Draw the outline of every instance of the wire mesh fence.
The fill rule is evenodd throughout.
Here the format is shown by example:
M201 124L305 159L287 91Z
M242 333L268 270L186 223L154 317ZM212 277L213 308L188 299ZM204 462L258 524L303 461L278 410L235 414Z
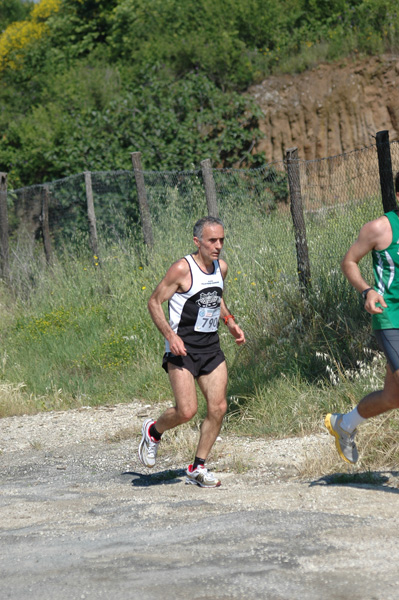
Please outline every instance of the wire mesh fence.
M123 248L128 244L144 246L141 212L134 171L110 171L79 174L45 184L0 192L7 199L9 260L8 268L11 281L20 268L28 269L24 255L46 262L43 247L46 216L43 207L48 206L48 247L59 257L71 252L89 257L93 248L88 220L87 178L89 174L94 204L99 253L105 253L116 246ZM377 145L326 159L310 161L297 160L299 171L299 182L312 278L337 268L344 252L354 240L362 224L383 214L381 190L381 176L393 181L393 174L399 170L399 143L393 141L388 145L393 163L388 172L382 174L377 155ZM288 276L295 275L298 269L295 234L291 214L292 209L286 160L256 169L212 169L219 215L226 225L226 253L235 256L238 262L243 249L250 258L254 276L273 277L277 271ZM185 253L194 222L208 212L203 172L198 169L190 171L142 171L147 199L155 250L174 256ZM175 237L172 246L170 233L180 231L181 247L176 247Z

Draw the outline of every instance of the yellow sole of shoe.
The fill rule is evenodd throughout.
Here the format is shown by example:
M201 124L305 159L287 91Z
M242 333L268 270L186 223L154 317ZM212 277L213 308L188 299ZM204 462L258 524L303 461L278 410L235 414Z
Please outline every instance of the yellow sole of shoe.
M335 442L336 448L340 456L346 463L350 464L354 464L345 457L340 447L339 440L339 436L334 430L332 427L330 419L332 415L328 414L325 418L325 425L330 434L335 438Z

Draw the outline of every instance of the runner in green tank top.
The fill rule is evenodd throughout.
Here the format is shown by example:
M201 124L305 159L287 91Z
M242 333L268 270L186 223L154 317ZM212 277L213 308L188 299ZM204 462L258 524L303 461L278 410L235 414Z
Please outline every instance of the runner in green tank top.
M330 434L334 436L336 447L342 459L350 463L357 463L358 453L354 439L358 426L367 419L399 407L399 220L398 211L392 211L375 220L365 224L362 228L356 241L349 249L342 261L341 266L344 274L352 285L362 296L365 303L365 310L372 315L372 326L377 340L387 359L386 375L383 389L367 394L353 410L345 414L334 413L326 415L325 424ZM374 277L375 281L373 287L364 279L359 268L359 261L370 252L372 253ZM399 171L395 178L395 186L396 196L399 201Z
M382 250L372 249L373 268L375 281L374 289L383 296L387 306L383 312L372 315L372 326L374 330L399 328L399 218L396 212L387 212L385 216L388 220L392 230L392 240L390 245L386 248Z

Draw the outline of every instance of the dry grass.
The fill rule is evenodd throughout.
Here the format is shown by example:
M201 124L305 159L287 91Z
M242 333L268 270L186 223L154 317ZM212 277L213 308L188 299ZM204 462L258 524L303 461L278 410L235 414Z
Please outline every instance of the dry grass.
M137 427L124 427L115 432L108 434L105 439L109 443L119 443L123 441L134 439L137 437L138 431Z
M42 441L38 440L31 440L29 443L30 447L35 450L41 450L43 449L43 445Z
M398 411L393 411L369 420L360 428L357 443L361 457L363 467L373 470L395 469L399 469L399 415Z
M0 382L0 418L12 416L31 415L50 410L64 410L81 407L84 403L82 398L72 397L61 389L52 390L47 396L30 394L26 392L26 387L24 383L11 384L6 382Z
M34 414L38 412L36 402L32 395L27 394L25 390L25 386L23 383L15 384L4 383L0 383L0 418L11 415Z
M331 437L327 444L320 445L317 451L305 455L305 459L299 467L298 473L298 477L302 479L316 479L321 477L338 471L342 472L348 470L348 472L352 471L354 467L351 465L347 464L340 459L335 448L335 444L333 438Z
M158 456L165 458L169 456L173 456L173 461L185 463L190 463L194 458L199 438L199 426L195 421L191 424L185 424L171 430L165 432L162 437L163 442L160 446Z
M359 455L359 461L354 465L346 463L340 458L336 450L333 437L329 436L328 443L321 445L319 449L306 457L300 469L299 476L307 479L343 475L354 480L366 475L370 480L375 479L379 472L394 472L399 471L399 414L396 410L381 416L370 419L360 427L356 439Z

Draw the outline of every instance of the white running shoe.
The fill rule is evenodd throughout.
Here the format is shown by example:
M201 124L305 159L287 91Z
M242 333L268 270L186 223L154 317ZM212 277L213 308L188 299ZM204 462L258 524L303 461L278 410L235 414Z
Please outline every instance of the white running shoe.
M195 470L193 470L193 465L189 465L186 471L186 484L192 484L197 485L201 487L210 487L208 488L218 487L221 485L221 481L217 479L213 473L208 471L207 468L201 465L197 466Z
M140 460L142 464L149 468L154 467L156 460L157 453L159 445L159 441L157 441L149 435L149 430L151 425L156 422L152 419L148 419L143 423L142 430L142 438L138 450L138 455Z
M325 425L331 435L335 437L335 442L338 453L343 460L348 463L355 464L358 460L358 451L354 439L357 431L356 429L351 433L344 430L341 426L343 415L339 413L329 413L325 418Z

